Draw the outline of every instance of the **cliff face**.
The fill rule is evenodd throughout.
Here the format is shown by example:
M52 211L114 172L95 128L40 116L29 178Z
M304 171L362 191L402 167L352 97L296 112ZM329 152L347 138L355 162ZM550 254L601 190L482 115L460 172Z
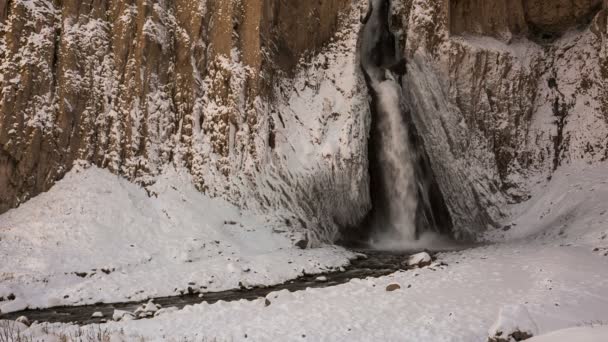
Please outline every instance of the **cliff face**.
M348 0L296 1L258 0L236 1L130 1L98 0L91 1L9 0L0 9L0 161L0 213L48 188L68 171L75 160L87 160L144 185L149 184L166 164L183 165L191 170L200 189L214 196L223 196L244 206L272 207L290 199L263 198L258 178L271 170L280 184L297 170L284 170L276 148L280 125L279 100L294 86L287 83L279 93L276 85L295 78L298 62L305 52L318 51L337 32L340 13L351 12ZM357 78L357 69L352 69L350 78ZM341 27L349 27L347 14ZM299 187L292 184L287 186L294 191Z
M359 69L357 51L359 16L366 11L367 1L333 0L305 1L254 0L229 1L143 0L7 0L0 3L0 213L49 188L68 171L76 160L87 160L146 186L169 164L190 169L198 188L210 195L222 197L240 206L279 216L281 224L302 229L311 241L333 241L338 235L338 227L358 224L370 207L367 152L370 117L366 88ZM562 163L603 161L608 158L608 54L607 1L488 0L393 0L392 27L401 37L401 47L410 64L402 89L459 236L472 236L503 219L505 204L528 199L531 184L545 181Z
M545 181L560 164L575 162L594 163L608 158L607 25L607 3L598 0L578 1L552 1L534 0L512 1L494 0L490 1L462 0L433 2L413 0L400 2L394 9L393 26L403 31L402 43L410 64L405 88L415 121L432 160L433 168L457 225L463 228L463 234L478 232L502 219L504 204L518 202L528 198L531 184Z

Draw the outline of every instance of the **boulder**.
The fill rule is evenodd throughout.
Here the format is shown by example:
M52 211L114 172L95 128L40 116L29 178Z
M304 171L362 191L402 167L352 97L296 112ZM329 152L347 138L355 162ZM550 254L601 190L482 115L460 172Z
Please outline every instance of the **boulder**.
M98 312L94 312L91 316L91 318L103 318L104 316L105 315L101 312L97 311Z
M15 321L22 324L28 326L28 327L32 324L26 316L19 316Z
M426 252L422 252L417 254L412 255L408 258L407 265L411 267L424 267L429 266L432 262L432 257Z
M122 321L131 320L135 318L135 315L132 313L127 311L121 310L115 310L113 314L112 319L115 321Z
M392 292L395 291L402 288L401 287L399 284L393 283L394 284L390 284L386 287L386 291L388 292Z

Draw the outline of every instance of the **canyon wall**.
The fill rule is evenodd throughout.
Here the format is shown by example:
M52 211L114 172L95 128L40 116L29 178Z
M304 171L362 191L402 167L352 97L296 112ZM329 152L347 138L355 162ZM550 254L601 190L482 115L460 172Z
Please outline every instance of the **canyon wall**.
M356 157L316 153L315 165L286 168L285 161L290 153L281 143L292 143L280 137L294 135L284 127L295 119L281 104L292 97L298 70L321 73L327 65L298 66L303 56L320 52L340 28L353 30L348 13L355 11L347 0L293 1L263 0L224 1L146 0L10 0L1 2L0 16L0 213L47 189L65 174L77 160L89 161L146 186L169 164L190 169L199 189L212 196L220 196L246 208L285 210L285 222L299 226L333 226L322 230L326 241L335 238L335 222L353 222L358 217L339 205L360 202L360 212L369 204L365 190L360 194L352 192L366 187L366 156L360 152ZM353 53L346 52L351 60L347 85L342 94L362 86ZM310 114L318 121L332 121L341 114L333 109L335 99L329 99L318 113ZM336 194L330 203L318 198L321 191ZM356 128L347 133L361 135L360 141L365 142L365 133ZM312 80L297 90L302 91L316 83ZM367 107L353 101L365 113ZM354 167L343 167L340 163L352 163ZM302 125L292 129L307 131Z
M256 0L87 0L10 0L0 2L0 213L47 189L79 160L89 161L146 187L168 166L186 167L192 173L197 187L208 195L223 198L242 207L268 214L270 224L304 232L307 245L337 239L339 227L356 226L370 209L367 150L370 121L367 91L359 66L357 51L360 18L366 11L368 1L334 0L304 1ZM400 38L400 47L408 61L408 72L402 83L407 104L459 237L474 237L506 218L508 204L528 199L535 184L543 184L562 163L592 163L608 159L608 0L486 0L394 0L390 26Z
M575 162L592 163L608 159L608 124L607 3L600 0L571 1L521 0L458 0L446 1L404 0L395 2L392 20L394 30L401 32L403 50L409 62L409 70L404 88L417 127L432 161L432 166L457 226L461 227L461 235L472 235L498 223L505 215L506 204L520 202L529 197L532 186L545 182L560 165Z

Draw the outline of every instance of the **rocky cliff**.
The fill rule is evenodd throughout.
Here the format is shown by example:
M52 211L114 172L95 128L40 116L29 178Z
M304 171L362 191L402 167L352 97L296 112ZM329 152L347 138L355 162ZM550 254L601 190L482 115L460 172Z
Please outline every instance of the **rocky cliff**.
M368 2L349 0L290 1L268 0L157 0L7 0L0 3L0 213L49 188L68 171L76 159L92 162L146 186L169 164L190 169L199 190L280 218L280 223L307 232L311 241L334 241L339 227L357 225L370 207L367 149L370 120L367 90L357 63L359 16L365 13ZM410 64L402 85L410 112L459 236L473 236L505 218L505 204L523 201L529 196L531 184L546 181L561 164L580 161L590 163L608 159L608 2L599 0L441 0L392 0L391 25Z
M464 235L481 231L489 226L495 226L505 215L505 204L519 202L529 198L531 185L546 181L561 164L575 162L593 163L608 159L608 77L607 2L599 0L569 1L520 0L516 1L493 0L489 1L466 0L436 1L394 1L393 28L402 33L401 42L409 62L409 71L404 87L416 126L432 161L432 165L455 222Z
M328 64L298 67L301 58L321 49L340 28L349 29L348 14L352 10L348 0L294 1L254 0L240 1L187 1L105 0L97 1L9 0L0 4L0 213L48 188L69 170L76 159L89 161L144 185L150 184L167 164L187 167L194 175L199 189L213 196L222 196L243 206L258 208L288 209L295 225L333 225L335 220L350 221L333 202L328 210L315 192L325 191L341 193L338 187L359 188L358 181L365 185L365 167L356 169L357 177L334 178L342 172L333 168L334 163L365 163L365 157L319 157L320 166L310 165L307 169L285 166L281 134L289 136L284 127L296 119L289 113L282 113L282 101L289 101L292 91L303 91L329 79L309 80L305 85L294 85L297 70L323 70ZM320 112L311 114L323 124L338 115L332 108L335 98L326 101ZM350 63L350 88L358 87L356 63ZM327 219L313 219L322 212L327 211ZM352 205L349 192L343 202ZM302 124L295 130L308 131ZM365 135L356 128L352 134ZM264 187L272 188L264 196Z

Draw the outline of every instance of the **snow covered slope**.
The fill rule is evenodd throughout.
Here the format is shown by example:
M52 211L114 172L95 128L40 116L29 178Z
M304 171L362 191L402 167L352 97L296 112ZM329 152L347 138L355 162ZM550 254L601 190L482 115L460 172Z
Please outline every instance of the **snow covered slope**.
M89 326L81 329L103 330L121 342L143 337L147 341L174 341L208 339L243 341L377 341L487 341L489 329L499 322L499 314L503 308L517 307L526 315L510 317L510 326L534 326L535 332L541 335L560 329L575 328L548 335L538 339L561 336L595 337L605 341L608 311L608 217L605 204L608 200L608 165L604 163L594 167L572 167L559 172L548 185L526 204L514 208L513 225L503 231L505 235L491 236L495 243L459 252L441 253L436 263L427 268L396 273L385 277L354 280L340 286L289 293L285 291L269 294L265 300L196 305L149 320L110 323L99 326ZM40 337L79 331L75 326L37 324L25 332ZM325 249L310 253L327 259L329 253L338 265L341 259L335 251ZM580 182L565 190L563 180L574 176ZM172 196L170 186L166 193L146 203L160 205L163 196ZM401 288L391 292L385 291L389 284L399 284ZM561 217L551 211L567 209L567 215ZM159 281L153 273L149 274L150 284ZM243 261L255 258L242 256ZM301 260L290 254L294 261ZM51 282L51 286L64 285Z
M80 305L101 302L134 301L161 296L178 295L191 287L196 292L214 291L259 285L280 283L305 273L314 273L348 264L352 254L336 247L302 250L294 246L302 237L289 232L287 228L269 225L263 218L241 211L227 202L207 197L194 188L189 172L168 167L148 191L102 169L81 162L48 192L38 196L27 203L0 216L0 310L4 312L61 305Z

